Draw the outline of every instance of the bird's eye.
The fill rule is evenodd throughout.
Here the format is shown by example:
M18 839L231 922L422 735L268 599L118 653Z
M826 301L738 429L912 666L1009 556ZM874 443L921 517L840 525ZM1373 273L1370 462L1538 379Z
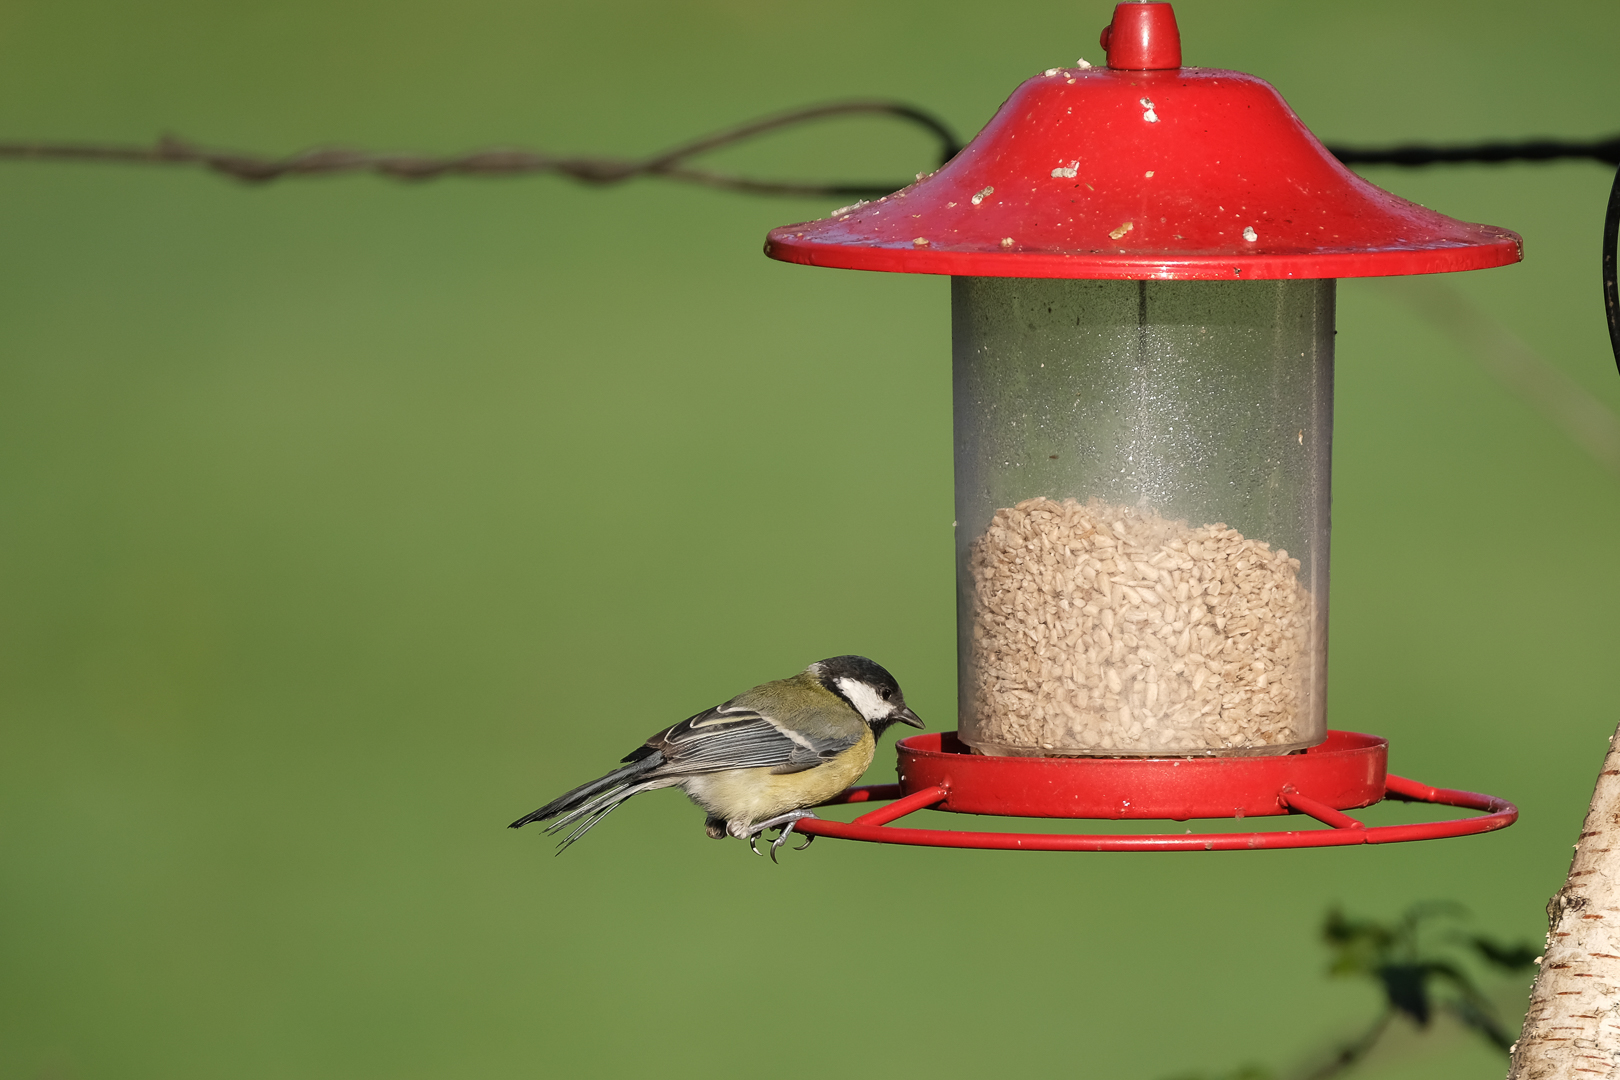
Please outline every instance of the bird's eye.
M890 689L886 688L881 691L881 697L885 700L889 700L894 692Z

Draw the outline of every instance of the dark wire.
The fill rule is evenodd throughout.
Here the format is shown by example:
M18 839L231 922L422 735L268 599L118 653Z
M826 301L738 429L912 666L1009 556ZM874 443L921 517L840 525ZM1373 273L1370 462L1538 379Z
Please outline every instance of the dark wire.
M1387 164L1405 166L1418 166L1446 163L1499 163L1513 161L1547 161L1565 159L1587 159L1620 166L1620 135L1609 138L1585 141L1541 139L1448 146L1412 144L1381 148L1326 147L1330 152L1346 165Z
M779 196L881 197L911 182L834 182L760 179L694 167L686 162L698 155L811 121L860 114L890 116L924 128L938 140L940 165L949 160L962 148L958 137L943 121L917 106L889 100L853 100L812 105L734 125L643 158L565 156L514 148L494 148L447 156L373 152L349 147L319 147L279 158L203 147L174 136L165 136L152 145L44 142L0 142L0 159L201 166L237 180L262 183L288 177L370 172L395 179L422 181L449 175L503 176L552 173L594 185L608 185L643 176L678 180L738 192Z
M863 114L887 115L922 127L938 140L940 166L950 161L963 145L953 130L938 117L909 103L883 100L860 100L817 104L738 124L641 159L563 156L503 147L444 157L372 152L343 147L318 148L279 158L208 149L168 135L152 146L47 142L0 142L0 159L198 165L242 181L265 182L285 177L367 171L397 179L425 180L447 175L518 175L550 172L600 186L641 176L668 178L734 191L770 195L856 197L879 197L905 186L905 182L824 182L760 179L693 167L686 163L693 157L782 129L830 117ZM1582 142L1546 139L1451 146L1412 144L1383 148L1328 147L1329 152L1346 165L1386 164L1410 167L1444 163L1488 163L1585 159L1620 166L1620 136ZM1620 174L1618 170L1608 203L1602 245L1602 286L1611 345L1620 370L1620 292L1616 279L1616 247L1620 237Z
M1620 170L1617 170L1608 200L1602 244L1602 282L1604 301L1611 346L1615 357L1617 369L1620 369L1620 288L1617 284L1617 245L1620 241Z

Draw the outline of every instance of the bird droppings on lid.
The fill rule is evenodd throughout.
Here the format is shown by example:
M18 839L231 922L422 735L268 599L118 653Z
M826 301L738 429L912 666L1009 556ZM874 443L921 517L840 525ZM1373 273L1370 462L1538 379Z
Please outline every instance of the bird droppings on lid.
M1014 246L1014 238L1010 237L1005 237L999 242L1003 248L1010 248Z
M1256 242L1258 238L1256 232L1252 226L1244 228L1242 235L1245 241L1250 242Z
M1118 240L1134 229L1134 223L1131 221L1125 221L1115 229L1110 231L1109 236L1113 239Z
M1145 110L1143 118L1146 122L1153 123L1158 121L1153 102L1148 97L1144 97L1138 100Z
M1051 171L1052 178L1074 178L1077 174L1078 161L1072 161L1066 166L1059 166Z
M977 206L981 204L985 198L994 192L994 186L988 186L975 193L971 198L972 205Z
M921 247L927 247L929 244L929 240L923 237L916 237L912 242L914 246Z

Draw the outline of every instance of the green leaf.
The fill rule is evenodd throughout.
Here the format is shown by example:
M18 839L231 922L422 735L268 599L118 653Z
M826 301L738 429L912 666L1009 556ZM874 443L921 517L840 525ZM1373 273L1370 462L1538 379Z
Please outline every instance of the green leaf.
M1431 1016L1431 1007L1428 991L1428 982L1431 971L1430 965L1418 964L1388 964L1378 969L1377 975L1382 984L1390 1007L1408 1016L1421 1026L1427 1026Z
M1480 1034L1497 1048L1505 1053L1510 1050L1513 1038L1483 1004L1464 999L1445 1003L1445 1007L1467 1026Z
M1518 970L1530 967L1540 954L1533 946L1522 943L1508 946L1483 936L1476 936L1470 939L1470 943L1479 954L1491 964L1509 970Z
M1231 1071L1219 1074L1207 1073L1188 1073L1164 1078L1164 1080L1277 1080L1277 1074L1267 1067L1252 1063L1240 1066Z

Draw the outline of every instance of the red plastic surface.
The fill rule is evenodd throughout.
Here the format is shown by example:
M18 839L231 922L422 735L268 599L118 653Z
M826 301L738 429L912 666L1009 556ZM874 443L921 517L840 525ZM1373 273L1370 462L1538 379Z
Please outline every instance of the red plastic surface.
M1132 70L1064 68L1030 79L1020 86L973 141L946 166L899 192L818 221L771 230L765 252L773 258L805 264L881 271L983 276L1122 279L1261 279L1354 277L1460 271L1518 262L1522 240L1506 229L1457 221L1381 190L1350 172L1328 153L1269 84L1250 75L1214 69ZM1156 9L1170 5L1122 4L1121 9ZM1126 47L1116 39L1111 58Z
M1384 797L1485 811L1482 815L1444 821L1371 827L1288 784L1276 793L1289 812L1310 816L1330 827L1323 829L1244 833L1198 834L1185 833L1122 835L1009 833L891 827L889 823L921 809L933 808L962 795L962 784L924 787L903 794L900 785L877 785L852 789L833 803L895 800L848 823L813 817L796 823L795 830L806 835L905 845L1010 850L1081 851L1148 851L1249 850L1392 843L1470 835L1506 828L1518 819L1516 806L1490 795L1427 786L1392 774L1385 779ZM1248 759L1213 759L1227 765ZM1299 761L1304 755L1292 755L1277 760ZM940 736L917 736L926 741Z
M1332 731L1325 742L1299 754L1244 757L1135 758L990 757L974 754L951 733L918 735L902 740L897 748L902 793L943 786L949 793L934 809L965 813L1007 816L1121 819L1241 818L1289 813L1280 793L1288 784L1337 811L1376 804L1384 796L1387 741L1375 736Z
M1171 4L1167 2L1131 2L1117 4L1112 22L1102 32L1099 42L1107 54L1108 66L1115 69L1175 69L1181 67L1181 48L1179 31Z

